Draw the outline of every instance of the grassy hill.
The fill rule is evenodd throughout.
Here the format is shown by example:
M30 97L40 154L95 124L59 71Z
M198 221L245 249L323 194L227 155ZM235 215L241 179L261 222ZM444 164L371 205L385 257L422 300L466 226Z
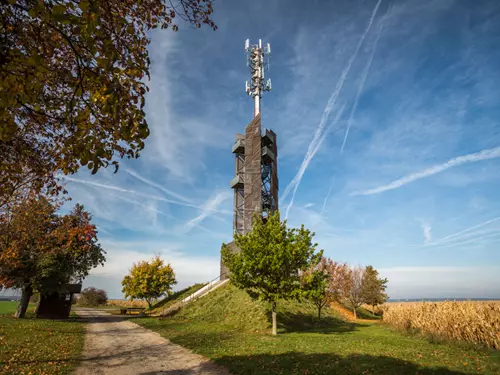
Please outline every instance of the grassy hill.
M199 283L183 289L173 293L169 296L159 301L154 305L152 307L151 311L154 315L154 313L159 313L165 309L181 301L185 298L194 293L206 285L207 284Z
M335 310L326 309L322 321L315 320L316 310L312 304L291 301L278 303L279 336L269 336L270 316L267 304L251 300L246 293L229 284L186 306L174 316L161 319L153 318L133 319L138 323L161 334L175 342L207 357L226 367L234 374L310 374L419 374L423 375L438 374L447 375L470 374L500 374L500 352L484 351L447 344L431 343L424 339L398 333L380 324L364 321L356 323L344 321Z

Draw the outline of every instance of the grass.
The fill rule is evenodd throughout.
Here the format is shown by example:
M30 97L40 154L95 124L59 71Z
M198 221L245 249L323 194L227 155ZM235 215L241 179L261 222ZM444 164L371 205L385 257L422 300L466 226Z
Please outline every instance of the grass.
M31 307L25 319L14 319L11 314L16 310L17 302L0 302L0 375L22 375L26 374L49 375L70 374L83 347L84 337L84 323L75 319L70 319L62 321L39 319L34 319Z
M154 313L159 313L165 309L173 305L199 290L207 284L199 283L173 293L169 296L159 301L154 305L152 307L151 311Z
M15 312L17 308L18 302L14 301L0 301L0 314L6 314L13 313Z
M136 323L153 330L177 343L209 358L226 367L234 374L306 374L310 375L319 374L412 374L431 375L485 374L500 375L500 353L456 346L447 344L431 343L422 338L402 334L378 323L349 323L344 321L333 311L326 309L321 322L314 319L316 309L308 303L286 302L278 304L279 335L275 337L269 336L269 317L266 304L251 301L245 293L229 284L188 305L173 317L163 319L151 318L133 319Z

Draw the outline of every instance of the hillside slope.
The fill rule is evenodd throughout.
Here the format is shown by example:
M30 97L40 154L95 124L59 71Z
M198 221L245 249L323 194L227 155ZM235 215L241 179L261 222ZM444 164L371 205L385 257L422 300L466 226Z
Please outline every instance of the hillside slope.
M199 353L226 367L235 375L297 375L301 374L316 375L334 374L357 375L367 374L402 375L455 375L472 374L495 375L500 374L500 352L482 351L443 344L431 343L424 339L400 334L382 325L369 322L347 322L339 318L336 311L327 308L321 322L317 322L315 308L308 302L299 303L292 301L278 303L278 336L270 336L270 313L265 303L251 300L246 293L228 284L187 305L172 316L164 318L145 318L133 319L136 323L159 333L173 342Z
M221 324L241 331L256 332L267 331L270 327L270 309L265 302L252 300L247 293L228 283L210 294L186 306L175 315L175 319L183 319L212 324ZM328 308L323 309L321 323L315 317L317 313L315 306L307 301L279 301L278 306L278 327L280 331L301 330L332 324L346 324L335 311Z

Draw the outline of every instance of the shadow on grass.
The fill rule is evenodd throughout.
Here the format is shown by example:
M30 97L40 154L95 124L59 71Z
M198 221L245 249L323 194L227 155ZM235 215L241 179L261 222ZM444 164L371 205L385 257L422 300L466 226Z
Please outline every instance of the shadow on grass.
M302 332L306 331L309 332L329 334L332 333L343 333L355 331L359 327L367 326L363 324L349 322L327 315L323 317L319 320L310 314L284 312L279 312L277 316L278 329L282 332L292 333L293 332ZM269 314L269 323L271 326L271 317Z
M299 352L290 352L276 355L265 354L238 356L226 356L216 359L216 363L228 368L234 375L244 375L257 374L261 375L282 374L306 374L310 375L321 374L362 375L368 374L401 375L463 375L463 372L454 371L443 367L424 367L414 363L391 357L363 355L352 355L344 357L329 353L307 354ZM165 375L177 373L167 371L160 373Z

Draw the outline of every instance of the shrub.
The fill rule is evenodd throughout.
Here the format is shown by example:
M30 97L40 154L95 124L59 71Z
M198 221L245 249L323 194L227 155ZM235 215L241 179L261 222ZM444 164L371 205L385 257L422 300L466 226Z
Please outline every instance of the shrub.
M104 290L91 287L83 289L78 299L78 304L86 306L97 306L106 304L108 299L107 294Z

